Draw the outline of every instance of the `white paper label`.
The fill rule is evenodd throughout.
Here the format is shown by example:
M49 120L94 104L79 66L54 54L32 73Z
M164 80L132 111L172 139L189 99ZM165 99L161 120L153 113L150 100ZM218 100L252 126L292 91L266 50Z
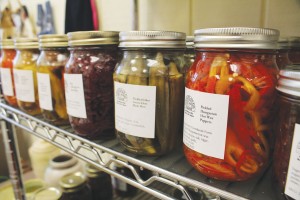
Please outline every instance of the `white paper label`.
M213 94L196 91L186 88L185 91L184 123L184 131L183 140L184 144L195 151L215 158L224 159L225 148L226 138L226 131L228 114L229 100L229 95L223 95Z
M83 85L83 81L82 74L64 74L65 90L66 99L67 111L68 114L74 117L81 118L87 118L84 93Z
M300 199L300 126L299 124L295 124L295 128L294 133L292 145L290 159L288 170L286 183L285 190L285 194L295 199Z
M14 96L13 87L12 81L11 70L10 68L0 68L1 70L1 82L2 86L3 94L9 96Z
M115 102L115 124L117 130L124 133L135 136L146 138L155 138L155 115L156 93L156 86L145 86L133 85L116 82L114 82Z
M40 106L43 109L51 111L53 110L52 99L51 89L50 78L49 74L41 73L37 73L38 85L39 100Z
M33 71L29 70L21 70L15 69L13 70L15 86L16 90L16 96L18 100L26 102L35 102L34 85L33 75Z

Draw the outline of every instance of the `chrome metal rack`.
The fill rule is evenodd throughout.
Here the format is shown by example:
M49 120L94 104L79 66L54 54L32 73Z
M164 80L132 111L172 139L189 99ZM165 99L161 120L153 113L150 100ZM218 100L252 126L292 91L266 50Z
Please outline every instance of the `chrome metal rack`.
M57 127L43 121L42 116L31 116L17 109L11 107L4 103L0 103L0 119L4 120L8 123L18 127L38 137L47 141L69 153L87 162L96 166L105 172L130 184L158 198L167 200L176 198L169 191L164 191L152 186L157 183L165 185L173 189L177 189L182 192L186 199L192 200L190 193L191 190L198 191L204 191L213 195L217 198L240 200L249 199L261 199L266 200L281 199L281 197L276 196L272 187L271 174L271 170L267 169L259 177L243 182L227 182L210 179L202 175L191 167L186 160L184 156L181 148L164 156L151 157L135 155L125 150L116 139L105 141L89 141L74 134L71 126L63 126ZM110 168L110 163L117 163L130 169L134 175L135 179L128 178ZM146 179L142 179L141 172L146 169L151 172L151 176Z

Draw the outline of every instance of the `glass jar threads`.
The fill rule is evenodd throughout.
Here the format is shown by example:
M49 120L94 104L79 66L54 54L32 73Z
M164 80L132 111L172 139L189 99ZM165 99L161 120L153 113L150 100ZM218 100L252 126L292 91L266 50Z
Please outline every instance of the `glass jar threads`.
M69 57L68 44L68 40L67 35L56 35L51 34L47 35L39 35L39 44L41 52L39 57L37 61L37 71L39 98L40 107L42 111L43 116L47 121L56 125L68 124L69 122L66 107L65 95L63 73L64 75L64 69Z
M275 181L281 193L284 193L287 199L300 199L299 188L300 183L299 179L300 173L299 168L300 170L300 71L292 70L281 70L277 88L278 93L279 111L277 117L277 121L275 124L276 136L277 134L273 159L273 169Z
M65 84L67 108L70 122L76 134L86 138L94 140L101 139L105 139L115 137L114 128L114 114L113 77L114 68L117 62L117 58L118 54L117 50L118 38L118 32L85 31L83 32L76 32L68 33L69 43L71 52L69 61L66 65L64 79L65 77Z
M115 91L115 113L116 131L118 138L123 146L128 150L134 153L148 155L156 155L163 154L172 150L180 144L182 136L183 101L184 89L184 75L181 73L184 65L184 55L186 35L184 33L163 31L130 31L130 32L120 32L120 47L123 53L122 59L117 65L114 75Z
M29 114L33 115L40 114L41 112L39 105L38 93L37 80L36 69L37 71L36 64L40 52L38 48L38 42L37 38L19 38L15 40L15 49L17 50L17 54L13 62L13 70L16 93L17 102L20 109Z
M188 71L186 82L184 120L184 152L187 159L198 171L209 177L222 180L235 181L246 180L255 176L263 170L270 159L271 141L275 136L271 128L274 114L275 92L278 71L275 58L275 52L279 31L272 29L233 27L231 28L212 28L195 30L195 36L196 58L194 63Z
M11 39L4 39L2 40L1 51L1 58L0 62L1 76L1 82L3 95L6 102L12 106L17 107L17 102L15 92L14 80L13 75L13 61L16 55L16 53L13 40Z

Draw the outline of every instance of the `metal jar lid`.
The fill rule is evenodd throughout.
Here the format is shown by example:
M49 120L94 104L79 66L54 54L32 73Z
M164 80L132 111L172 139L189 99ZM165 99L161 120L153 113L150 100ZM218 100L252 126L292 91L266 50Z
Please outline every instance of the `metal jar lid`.
M16 49L37 49L39 48L38 43L38 38L18 38L14 40L14 44Z
M190 48L188 49L193 48L194 48L194 36L186 36L186 48Z
M62 188L67 190L70 189L74 189L82 186L86 183L86 179L83 173L79 172L77 172L75 173L69 174L65 176L64 176L60 179L59 184Z
M101 45L105 45L118 44L119 40L119 32L113 31L79 31L77 32L71 32L67 34L69 46L73 47L78 46L88 46Z
M195 30L194 34L195 36L194 42L196 48L231 48L252 49L277 49L277 43L279 36L279 31L275 29L258 28L240 27L228 27L226 28L208 28Z
M1 42L1 48L4 49L14 49L15 48L13 39L3 39Z
M120 42L119 47L140 48L186 48L186 33L167 31L129 31L127 32L120 32Z
M43 188L35 192L34 197L33 195L33 200L58 200L61 196L62 194L60 190L54 187L46 187L48 188Z
M86 165L86 175L89 177L94 177L94 178L99 176L100 173L102 173L102 171L94 166L90 164Z
M300 71L298 70L286 69L280 71L279 76L278 84L276 88L279 91L285 94L292 95L298 97L300 97Z
M39 46L40 48L55 47L68 47L68 39L67 35L63 34L48 34L44 35L40 35L39 38Z
M300 37L295 36L293 37L289 37L288 40L289 40L289 44L290 48L300 48Z

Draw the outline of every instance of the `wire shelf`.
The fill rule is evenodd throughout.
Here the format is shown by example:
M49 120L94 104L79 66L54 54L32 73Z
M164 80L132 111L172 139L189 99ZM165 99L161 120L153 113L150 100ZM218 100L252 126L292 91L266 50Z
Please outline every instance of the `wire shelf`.
M271 182L271 170L267 169L261 176L244 182L227 182L210 179L202 175L191 167L186 160L181 148L167 155L152 157L135 155L125 150L116 139L105 141L90 141L75 135L70 126L55 126L43 121L42 116L31 116L17 109L11 107L4 103L0 103L0 118L38 137L47 141L82 160L94 165L103 171L160 199L174 199L170 190L163 191L156 187L151 187L156 183L165 185L173 189L178 189L187 200L192 200L191 191L195 192L202 191L211 195L216 199L224 198L225 199L243 200L248 199L262 199L266 200L277 199L282 199L274 194ZM134 176L134 179L126 177L112 169L110 166L113 162L130 169ZM149 171L151 175L145 178L141 175L145 170Z

